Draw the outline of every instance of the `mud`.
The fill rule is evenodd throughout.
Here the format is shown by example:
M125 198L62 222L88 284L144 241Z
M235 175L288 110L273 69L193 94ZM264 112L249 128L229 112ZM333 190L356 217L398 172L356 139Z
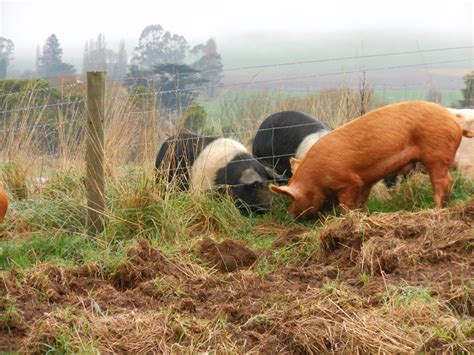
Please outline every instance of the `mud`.
M159 251L152 247L147 240L141 239L138 244L130 249L127 255L130 259L127 263L119 265L115 273L111 275L111 280L114 286L120 290L125 290L134 288L141 282L152 279L161 274L169 274L177 271L171 263L168 263L166 259Z
M200 245L200 254L204 260L206 260L210 265L215 267L222 272L233 272L251 266L256 261L257 257L256 253L251 250L250 248L240 241L227 239L220 243L217 243L207 236L202 241Z

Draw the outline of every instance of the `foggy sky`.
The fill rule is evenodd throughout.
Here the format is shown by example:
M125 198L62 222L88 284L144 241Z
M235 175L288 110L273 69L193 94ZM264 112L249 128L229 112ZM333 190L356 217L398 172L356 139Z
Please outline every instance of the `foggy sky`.
M336 37L343 39L348 35L390 32L392 36L397 33L422 33L445 40L453 39L456 44L468 45L473 43L473 6L470 0L431 1L401 0L396 1L368 0L351 1L279 0L264 1L254 0L227 1L205 0L183 1L146 1L142 0L116 1L85 0L77 1L30 0L26 1L0 0L0 35L13 40L15 44L15 55L18 59L27 57L34 61L36 46L43 43L50 34L56 33L64 50L63 60L79 64L85 41L103 33L111 47L124 38L130 50L134 47L143 28L151 24L161 24L166 30L183 35L193 45L212 37L216 38L220 50L237 50L248 41L248 34L257 34L278 46L279 40L288 43L294 39Z

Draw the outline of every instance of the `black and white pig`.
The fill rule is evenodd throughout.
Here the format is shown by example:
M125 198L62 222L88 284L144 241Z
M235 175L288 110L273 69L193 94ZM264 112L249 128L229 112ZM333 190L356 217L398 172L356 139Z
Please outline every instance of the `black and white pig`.
M253 141L252 150L253 155L260 161L265 164L274 168L277 173L287 179L291 178L292 174L290 160L290 158L302 159L317 140L331 131L331 128L318 120L314 117L304 113L295 111L283 111L271 115L262 122Z
M254 212L263 212L270 207L271 194L268 188L268 182L279 178L272 170L266 167L253 157L241 143L231 139L213 136L202 137L191 133L181 133L166 140L161 147L156 158L155 167L157 174L157 180L164 176L170 182L176 179L177 186L182 190L191 190L199 192L209 190L217 186L229 192L236 201L236 205L242 210L250 210Z

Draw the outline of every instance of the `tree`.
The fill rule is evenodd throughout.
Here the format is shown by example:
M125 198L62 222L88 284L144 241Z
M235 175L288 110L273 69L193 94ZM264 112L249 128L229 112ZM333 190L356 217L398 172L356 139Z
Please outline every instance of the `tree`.
M158 100L162 107L180 110L187 108L193 103L198 94L197 90L207 81L201 77L199 71L188 65L184 64L176 64L169 63L165 64L160 64L155 66L153 71L157 77L161 94L158 98Z
M464 82L466 87L462 89L462 91L463 99L459 101L459 105L462 107L470 107L474 106L474 70L463 77Z
M71 73L75 72L74 66L70 64L64 63L62 60L62 54L63 52L60 46L60 44L55 34L52 34L46 41L44 46L43 46L41 54L38 60L38 66L37 71L40 76L47 79L53 78L61 74Z
M115 79L120 82L123 81L126 76L127 72L128 61L127 54L125 47L125 43L124 40L121 40L119 46L119 50L117 56L115 73L116 77Z
M167 63L182 64L186 56L189 47L185 38L182 36L165 31L162 26L158 24L159 25L149 25L143 30L140 36L138 45L135 49L134 55L132 59L132 63L147 69L152 69L154 65Z
M201 57L192 64L194 68L201 72L202 78L206 80L208 83L207 95L211 98L215 96L217 92L217 86L221 83L222 77L222 71L223 67L220 54L217 51L217 46L215 40L211 38L203 45L203 44L196 46L191 50L191 54Z
M2 37L0 37L0 79L5 79L6 77L7 71L8 65L9 67L10 61L14 58L12 57L14 50L14 44L12 40Z
M91 39L90 41L86 41L83 54L83 72L94 71L107 71L108 67L108 59L111 55L106 47L106 43L105 38L102 34L99 34L96 40Z
M35 66L35 71L37 76L41 75L40 74L41 60L41 46L39 45L37 45L36 49Z
M144 69L136 65L132 65L129 67L129 71L125 79L125 82L130 91L133 87L141 87L152 88L158 90L159 88L154 85L155 80L154 79L155 75L152 70Z
M119 52L117 53L107 47L104 35L99 34L96 40L91 39L85 43L83 55L83 72L94 71L108 71L108 77L113 80L121 81L125 78L127 69L127 54L126 54L124 41L122 40L120 44Z
M156 65L152 70L144 69L135 65L130 65L130 70L126 77L125 82L130 92L137 93L143 98L136 100L142 102L144 98L149 101L150 97L153 96L157 107L174 110L184 110L191 105L198 94L199 88L207 82L201 77L200 72L186 64L176 64L168 63ZM161 92L159 96L149 94L157 92Z

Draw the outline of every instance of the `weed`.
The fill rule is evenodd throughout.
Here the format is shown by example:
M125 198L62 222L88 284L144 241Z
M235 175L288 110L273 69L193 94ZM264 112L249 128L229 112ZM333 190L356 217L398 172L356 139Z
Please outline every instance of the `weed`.
M0 297L0 329L5 329L9 331L13 328L20 329L24 327L24 322L23 318L19 312L16 305L16 300L12 297L8 295Z
M152 290L154 295L158 298L173 299L179 299L187 295L180 287L176 282L172 282L169 278L161 277L153 280Z
M370 275L366 273L364 273L359 276L359 281L363 283L365 283L369 282L370 278Z
M384 296L384 300L385 304L397 307L417 307L422 305L431 307L432 306L436 306L436 301L431 295L429 290L425 288L409 286L392 287L386 292Z
M334 281L324 282L322 289L323 293L327 296L332 296L337 294L338 288L338 283Z
M255 270L258 276L262 277L263 278L270 274L276 270L276 265L272 263L265 257L263 257L258 260Z

